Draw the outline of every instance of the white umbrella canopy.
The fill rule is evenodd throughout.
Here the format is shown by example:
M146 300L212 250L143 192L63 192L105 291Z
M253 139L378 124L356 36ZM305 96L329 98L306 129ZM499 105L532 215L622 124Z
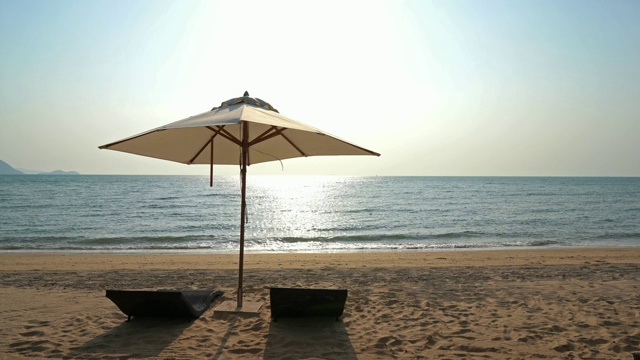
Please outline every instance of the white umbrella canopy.
M239 165L241 161L243 124L247 124L249 141L248 146L248 165L277 160L299 157L327 155L372 155L379 156L379 154L347 142L320 130L281 115L267 103L259 99L244 96L223 102L221 106L200 114L159 127L125 139L101 146L100 148L125 152L187 164L211 164L213 149L213 164L228 164ZM211 140L214 144L212 150Z
M299 157L330 155L370 155L379 156L379 154L340 139L315 128L283 116L268 103L260 99L251 97L246 91L244 96L228 100L207 112L196 115L114 142L98 147L102 149L108 149L187 164L210 164L211 185L214 164L224 164L239 165L241 170L241 201L238 293L236 303L226 302L215 310L241 312L257 312L262 304L255 303L243 303L242 285L243 281L244 243L246 204L246 172L249 165L264 162Z

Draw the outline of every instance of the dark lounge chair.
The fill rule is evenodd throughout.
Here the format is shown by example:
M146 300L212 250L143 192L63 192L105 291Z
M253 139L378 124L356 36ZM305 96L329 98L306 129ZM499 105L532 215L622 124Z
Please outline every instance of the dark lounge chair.
M130 321L132 317L172 317L196 319L200 317L209 307L211 303L216 297L221 296L224 292L209 290L164 290L152 291L130 290L106 290L106 297L113 301L122 312L129 316L127 321Z
M343 313L347 297L347 290L327 289L282 288L270 288L271 316L274 322L281 317L334 317L338 322Z

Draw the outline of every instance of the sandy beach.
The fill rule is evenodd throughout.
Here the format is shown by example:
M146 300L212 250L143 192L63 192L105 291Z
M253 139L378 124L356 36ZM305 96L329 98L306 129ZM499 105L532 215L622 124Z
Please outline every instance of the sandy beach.
M219 359L256 358L279 359L379 359L396 358L417 359L632 359L631 352L640 351L640 249L575 249L324 254L247 254L245 260L245 300L265 302L262 310L255 316L214 313L213 308L222 301L235 299L237 276L237 255L180 255L44 254L10 253L0 254L0 358L100 358ZM192 322L182 320L136 319L130 322L105 295L105 289L157 289L161 288L221 290L225 292L202 317ZM270 322L269 287L348 288L349 294L343 320L283 320Z

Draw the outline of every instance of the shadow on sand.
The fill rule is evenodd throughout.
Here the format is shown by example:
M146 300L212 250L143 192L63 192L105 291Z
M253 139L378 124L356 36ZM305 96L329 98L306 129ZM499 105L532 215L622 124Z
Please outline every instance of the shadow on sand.
M343 323L332 318L280 318L276 323L271 321L264 354L264 359L284 359L307 358L344 359L348 360L357 358L356 354Z
M107 358L112 357L120 359L131 358L156 357L188 328L194 322L184 319L140 318L128 322L124 322L101 335L76 348L72 349L66 358Z

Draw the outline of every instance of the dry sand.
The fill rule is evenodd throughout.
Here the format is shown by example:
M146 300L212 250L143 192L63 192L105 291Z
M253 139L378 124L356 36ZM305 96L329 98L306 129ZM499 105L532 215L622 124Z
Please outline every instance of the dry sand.
M136 358L223 359L249 358L288 359L310 358L333 359L439 358L444 359L632 359L631 353L640 350L640 249L578 249L330 254L246 254L245 300L266 302L256 317L214 313L213 308L222 301L235 299L237 255L196 255L0 254L0 358ZM217 289L225 292L200 319L192 322L181 320L135 319L127 324L126 317L104 295L110 289L153 289L166 288ZM312 321L282 319L276 323L270 321L268 287L293 287L346 288L349 293L343 321L322 320Z

